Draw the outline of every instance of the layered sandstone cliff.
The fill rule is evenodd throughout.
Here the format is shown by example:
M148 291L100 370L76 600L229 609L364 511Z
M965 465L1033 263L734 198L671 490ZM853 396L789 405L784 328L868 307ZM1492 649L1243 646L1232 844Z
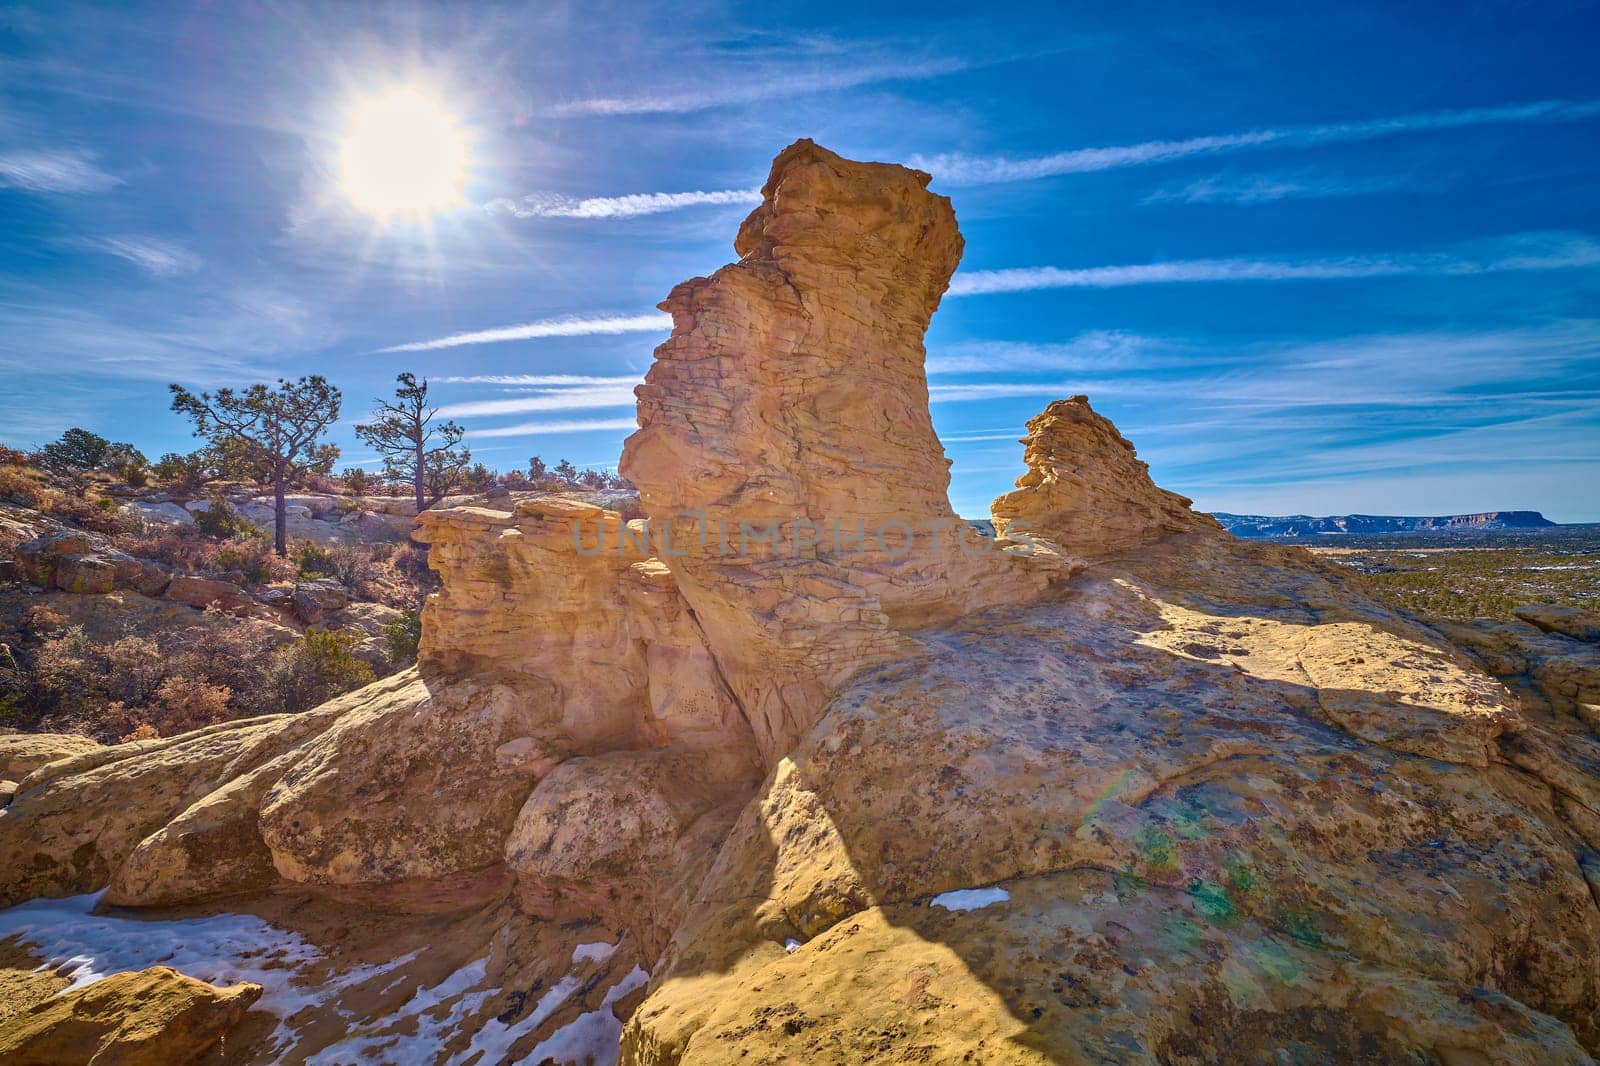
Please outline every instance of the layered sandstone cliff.
M490 1062L614 1052L630 1064L805 1061L1178 1062L1261 1061L1584 1062L1600 1044L1600 738L1594 730L1594 647L1587 624L1540 615L1549 630L1462 627L1457 643L1376 603L1355 577L1288 548L1237 542L1154 483L1131 445L1081 397L1055 402L1028 424L1022 479L993 508L999 539L978 543L950 511L947 464L929 419L921 339L962 249L950 205L911 169L847 161L804 140L781 153L729 267L673 290L674 329L639 392L640 427L623 453L649 522L567 499L523 500L512 514L463 507L425 513L419 527L444 588L427 606L420 666L299 716L238 721L170 739L97 748L39 746L0 821L0 904L107 889L107 905L253 909L321 938L321 992L278 997L286 1013L235 1060Z

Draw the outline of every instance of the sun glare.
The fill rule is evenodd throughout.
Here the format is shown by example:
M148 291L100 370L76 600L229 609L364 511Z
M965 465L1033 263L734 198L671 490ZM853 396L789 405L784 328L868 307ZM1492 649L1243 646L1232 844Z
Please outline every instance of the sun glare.
M406 87L358 102L350 113L349 124L339 148L339 168L342 190L357 207L381 218L408 216L423 218L461 205L470 167L470 141L454 116L436 100L415 88Z

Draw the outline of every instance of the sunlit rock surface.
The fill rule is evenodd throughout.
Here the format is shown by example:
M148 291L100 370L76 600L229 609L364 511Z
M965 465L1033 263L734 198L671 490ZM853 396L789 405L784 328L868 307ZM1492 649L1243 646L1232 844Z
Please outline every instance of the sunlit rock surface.
M927 192L928 175L899 166L850 162L804 139L776 157L759 207L744 221L734 245L739 261L679 285L660 306L674 315L673 337L661 345L638 393L641 430L626 441L619 469L636 484L651 522L674 533L669 564L747 715L768 767L814 724L828 692L864 665L902 657L908 648L896 632L994 603L1028 599L1042 591L1054 570L1044 562L999 551L957 519L948 501L949 467L929 414L923 336L964 247L949 199Z

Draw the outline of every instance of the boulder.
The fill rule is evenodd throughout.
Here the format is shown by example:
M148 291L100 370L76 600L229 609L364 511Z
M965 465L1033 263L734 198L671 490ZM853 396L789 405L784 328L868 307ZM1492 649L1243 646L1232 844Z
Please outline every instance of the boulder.
M1600 614L1573 607L1552 605L1530 605L1515 608L1513 612L1516 617L1547 633L1555 633L1588 643L1600 643Z
M86 986L70 989L11 1019L0 1031L0 1061L41 1066L172 1066L209 1061L262 993L262 986L246 982L221 989L184 975L170 968L157 966L143 971L115 973Z
M106 547L105 538L77 530L54 530L40 535L17 546L15 553L15 567L20 577L32 583L46 587L57 587L56 577L62 558L70 556L86 556Z
M390 515L368 510L351 512L340 520L340 525L363 541L392 541L404 539L410 532L414 521L410 515Z
M271 761L327 727L354 704L348 696L303 714L274 716L228 722L168 738L95 748L40 766L20 781L18 792L0 822L0 854L16 858L0 865L0 907L43 895L59 897L103 888L142 842L215 791ZM205 859L232 869L235 864L214 852Z
M518 737L539 737L556 750L567 751L550 699L489 682L427 682L412 669L363 689L360 707L297 752L292 766L266 791L259 805L259 828L279 876L298 883L349 886L439 880L501 864L511 826L537 780L538 765L496 760L496 749Z
M350 602L348 591L337 579L328 578L298 583L289 597L291 611L305 624L316 624L322 622L324 614L341 610L348 606Z
M75 734L34 733L0 735L0 778L20 780L45 764L101 748L101 744L92 738Z
M235 609L247 605L251 600L247 592L237 585L227 581L195 575L174 575L163 593L165 599L197 608L204 608L214 604L226 609Z
M519 901L528 913L563 921L590 920L629 932L653 962L682 919L698 879L694 868L723 838L742 805L743 791L720 787L701 756L670 752L622 753L568 760L543 777L520 812L506 845L506 862L515 876Z
M182 526L193 525L195 520L189 508L177 503L137 500L123 506L123 512L147 524L165 526Z
M107 551L103 557L112 564L115 570L114 581L116 587L132 589L146 596L155 597L160 595L166 588L171 579L171 574L163 565L150 560L141 559L120 551Z
M74 555L62 555L56 559L52 578L56 587L64 591L76 594L102 594L111 592L115 586L116 566L108 559L95 555Z

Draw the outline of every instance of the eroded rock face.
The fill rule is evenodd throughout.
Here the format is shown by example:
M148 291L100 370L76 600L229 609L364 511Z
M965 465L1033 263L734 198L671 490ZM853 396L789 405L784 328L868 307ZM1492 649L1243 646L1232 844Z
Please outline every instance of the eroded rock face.
M680 921L716 850L743 804L743 793L730 802L728 792L699 755L656 751L618 753L566 761L540 782L521 811L507 845L507 861L516 878L518 895L529 912L569 920L589 920L630 932L652 963Z
M1155 486L1133 446L1107 419L1092 410L1085 395L1051 403L1048 408L1027 423L1023 458L1029 471L1016 481L1017 490L995 499L992 508L997 533L1003 538L1039 538L1074 556L1093 557L1135 548L1173 534L1203 531L1221 533L1221 526L1208 515L1192 511L1189 499Z
M851 162L804 140L777 156L759 206L745 221L734 244L740 261L678 286L660 306L674 316L674 329L638 391L640 430L626 441L619 469L635 483L653 524L670 532L672 553L661 552L704 628L770 767L814 723L828 692L861 667L907 654L897 629L1039 594L1053 571L1000 551L959 523L948 501L949 463L931 425L922 339L964 246L948 199L927 192L928 175L899 166Z
M581 501L547 498L520 501L513 514L476 509L424 512L421 536L431 544L430 564L440 573L445 588L426 607L420 661L431 676L499 677L525 701L543 702L550 719L581 753L668 746L709 756L718 780L749 786L759 776L750 728L720 673L699 622L689 610L669 569L647 553L648 535L642 523L625 523L618 514Z
M822 722L780 764L728 837L626 1037L629 1063L902 1060L1040 1062L1267 1062L1291 1044L1316 1059L1342 1060L1362 1046L1373 1061L1445 1061L1470 1048L1497 1062L1582 1062L1600 1038L1600 916L1587 876L1579 822L1544 780L1583 780L1588 750L1519 717L1515 698L1435 635L1369 600L1356 580L1294 551L1197 533L1116 557L1077 578L1063 598L968 619L924 635L924 657L866 672L832 701ZM937 904L939 893L996 886L1009 897L964 914ZM1545 752L1540 775L1522 770L1514 752L1531 739ZM878 994L838 996L841 981Z
M93 984L48 999L23 1016L11 1019L0 1033L0 1058L7 1062L46 1064L86 1063L101 1066L167 1066L208 1061L263 991L260 985L245 983L221 989L185 976L167 967L155 967L141 972L113 974Z

